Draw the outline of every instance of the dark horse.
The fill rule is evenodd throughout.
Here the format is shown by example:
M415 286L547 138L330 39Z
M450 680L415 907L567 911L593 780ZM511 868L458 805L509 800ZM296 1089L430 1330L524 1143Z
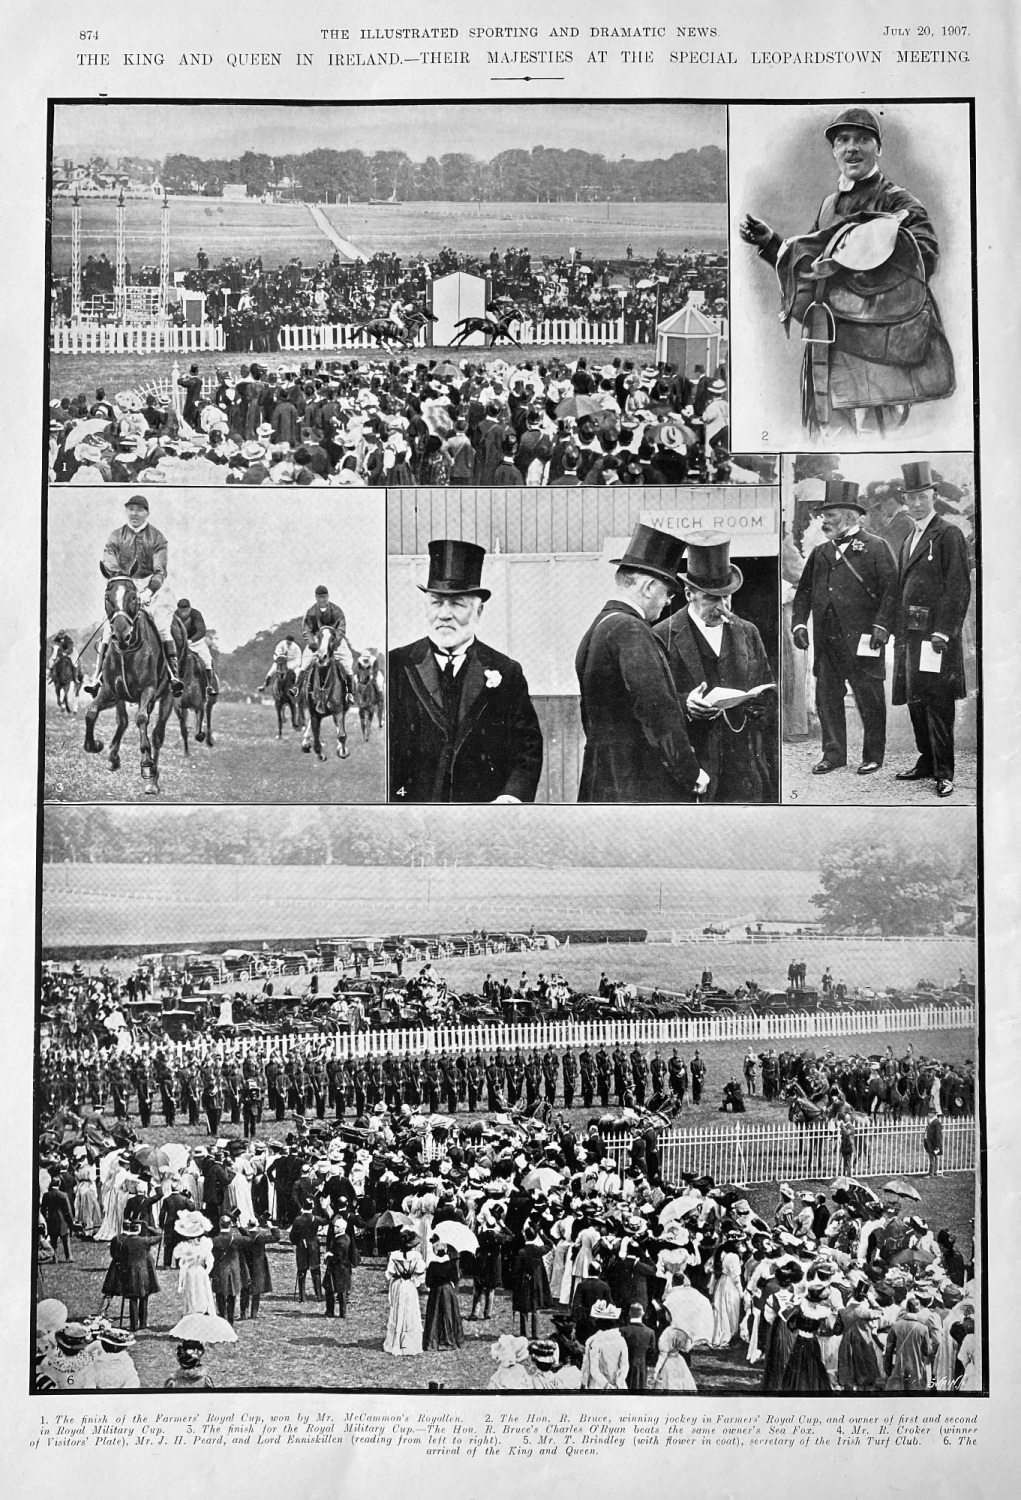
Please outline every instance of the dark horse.
M519 340L510 332L510 325L518 320L514 315L496 318L490 317L468 317L460 320L454 325L459 331L451 341L450 347L457 347L464 343L467 338L476 333L483 333L488 342L488 346L492 347L501 339L505 339L516 346L521 347Z
M321 631L317 656L304 674L301 695L302 704L307 709L309 721L301 744L302 752L309 753L313 748L319 761L326 760L320 737L320 727L324 718L332 717L337 728L337 757L343 759L349 756L345 722L348 703L348 685L346 676L335 656L337 640L332 626L324 626Z
M374 715L378 714L380 729L383 722L383 694L378 683L378 665L374 658L367 654L361 654L357 660L353 688L354 701L359 713L359 718L364 740L369 741Z
M206 743L210 749L214 744L211 723L211 711L218 697L218 687L215 676L209 672L200 659L189 648L181 659L181 672L184 688L175 705L180 725L184 754L189 755L188 722L189 711L195 713L195 738L197 743Z
M298 694L298 685L296 673L290 667L282 667L278 664L272 687L273 699L278 721L278 739L282 738L285 718L289 708L292 727L295 731L304 726L304 717Z
M120 769L119 746L128 726L127 704L138 704L135 721L139 734L142 779L146 781L146 795L156 795L159 790L158 761L173 703L168 666L157 627L141 605L134 579L115 575L106 585L105 610L113 633L105 656L99 689L86 714L85 752L98 754L105 747L93 737L97 715L110 705L116 708L117 726L110 744L109 759L111 770ZM186 644L181 624L176 618L172 627L179 660L183 662Z
M58 706L69 714L77 714L77 696L81 688L83 674L80 665L76 663L70 655L61 652L50 670L50 678L54 686ZM75 693L75 703L71 704L71 692L73 686Z
M428 325L436 321L436 315L423 309L417 309L408 315L403 326L390 317L378 317L358 325L358 329L366 333L380 346L393 350L394 345L407 350L413 346L421 330Z

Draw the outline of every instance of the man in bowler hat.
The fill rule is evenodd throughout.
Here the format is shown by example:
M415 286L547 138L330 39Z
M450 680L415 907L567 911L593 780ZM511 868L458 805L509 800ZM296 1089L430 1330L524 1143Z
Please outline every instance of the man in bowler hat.
M764 729L775 737L777 719L775 693L768 693L724 713L705 701L705 694L718 687L745 692L774 681L757 627L733 614L728 601L743 586L743 573L729 559L730 541L724 534L700 533L687 539L686 571L681 577L687 604L655 627L655 634L663 642L678 694L685 710L692 747L710 779L705 800L724 802L759 802L776 799L763 740Z
M700 765L689 739L686 721L662 643L652 631L667 602L681 587L678 576L684 549L683 539L639 522L623 557L614 559L616 595L606 603L578 646L575 663L581 691L581 714L586 739L578 802L691 802L709 786L709 776Z
M864 735L859 775L874 774L883 765L886 738L885 647L892 625L896 595L896 563L886 542L860 528L865 509L858 501L858 485L838 480L827 481L820 510L826 542L809 553L793 602L792 623L794 646L805 651L809 646L808 621L811 616L814 638L813 670L816 677L816 707L822 730L822 758L813 768L813 774L822 775L847 765L847 743L844 698L849 685L863 723Z
M949 797L954 789L954 736L956 701L966 697L962 631L971 595L970 566L964 533L935 513L936 490L929 461L902 464L906 505L915 527L902 544L899 560L893 688L893 705L907 704L918 751L915 767L897 774L900 781L933 780L937 797Z
M533 803L542 768L543 738L521 665L477 639L477 630L490 591L481 585L484 548L461 540L437 540L429 543L430 571L424 588L427 632L423 638L389 653L390 730L389 734L390 801Z

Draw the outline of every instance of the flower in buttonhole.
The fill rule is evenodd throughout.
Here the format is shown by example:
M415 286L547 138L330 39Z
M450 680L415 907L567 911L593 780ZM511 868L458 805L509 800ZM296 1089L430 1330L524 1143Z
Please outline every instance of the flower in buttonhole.
M485 670L486 685L488 689L495 689L502 683L502 674L497 670Z

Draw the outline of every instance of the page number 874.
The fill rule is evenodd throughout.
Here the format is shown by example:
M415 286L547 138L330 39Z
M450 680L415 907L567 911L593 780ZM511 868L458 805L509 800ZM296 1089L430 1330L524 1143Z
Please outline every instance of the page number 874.
M79 34L80 41L93 41L98 42L99 38L99 34L97 30L82 30Z

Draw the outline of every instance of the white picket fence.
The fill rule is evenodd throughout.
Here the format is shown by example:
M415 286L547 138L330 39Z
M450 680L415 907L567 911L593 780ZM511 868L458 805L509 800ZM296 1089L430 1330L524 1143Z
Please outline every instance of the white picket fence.
M869 1037L890 1032L922 1032L935 1029L973 1030L976 1016L972 1006L955 1007L919 1007L908 1010L871 1013L822 1013L810 1015L745 1016L548 1022L402 1030L362 1030L353 1034L299 1033L288 1036L244 1038L245 1043L259 1056L275 1052L285 1055L297 1048L323 1049L335 1056L420 1055L426 1051L492 1051L554 1047L559 1049L621 1045L659 1047L733 1041L804 1041L816 1038ZM224 1052L223 1042L208 1043L212 1051Z
M836 1125L803 1128L786 1122L743 1125L739 1120L732 1125L694 1129L672 1128L658 1133L662 1177L676 1183L683 1172L712 1176L716 1182L744 1185L786 1181L830 1181L847 1170L840 1156L840 1137ZM849 1174L857 1177L886 1178L922 1175L929 1169L923 1142L925 1119L895 1122L882 1120L858 1130ZM974 1171L976 1160L977 1122L973 1116L944 1119L942 1172ZM620 1134L607 1139L607 1150L619 1164L630 1162L631 1134Z
M512 331L521 345L542 345L573 344L601 346L623 343L623 321L619 320L612 322L590 323L579 320L553 320L537 324L529 323L513 325ZM290 351L328 351L332 350L378 348L376 342L362 328L345 324L321 324L317 325L286 325L278 331L279 349ZM422 329L414 340L416 348L432 344L430 329Z
M94 324L82 323L54 327L51 331L50 349L51 353L76 355L129 353L136 354L153 354L167 352L196 352L205 350L218 351L224 348L223 329L213 323L200 326L161 324Z

